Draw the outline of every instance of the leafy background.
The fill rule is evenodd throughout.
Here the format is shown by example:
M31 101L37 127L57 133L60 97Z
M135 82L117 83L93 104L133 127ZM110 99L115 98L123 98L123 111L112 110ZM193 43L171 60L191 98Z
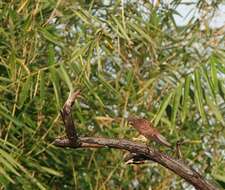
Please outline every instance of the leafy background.
M51 145L55 137L65 135L59 111L71 90L82 89L83 99L76 103L73 115L80 135L128 138L138 137L137 132L131 129L123 119L120 123L112 122L110 118L118 117L125 117L131 114L151 120L158 129L173 143L180 139L187 141L182 147L183 156L188 163L222 188L225 188L225 154L224 150L225 146L225 96L224 35L224 27L218 28L209 27L209 22L214 16L222 1L198 1L192 2L199 14L198 20L194 17L184 26L177 26L174 16L180 15L175 8L185 2L175 0L168 3L163 1L154 6L148 1L49 1L13 0L0 2L0 142L0 179L1 189L153 189L191 189L190 185L176 175L157 164L151 162L147 164L135 166L128 166L124 164L123 159L124 152L109 149L93 150L82 150L60 149ZM171 155L170 151L163 147L157 147Z

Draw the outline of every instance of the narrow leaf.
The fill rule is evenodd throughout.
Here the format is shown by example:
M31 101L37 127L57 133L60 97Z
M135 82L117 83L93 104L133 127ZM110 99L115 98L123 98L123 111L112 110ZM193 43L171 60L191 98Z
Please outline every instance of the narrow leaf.
M215 116L218 121L222 123L221 124L225 125L223 124L225 124L224 119L218 107L210 98L211 97L206 96L206 99L207 103L209 106L211 110Z
M173 106L172 113L171 124L172 130L174 130L176 121L176 118L178 110L180 104L180 100L182 92L182 85L180 84L176 90L176 94L175 94Z
M48 167L41 166L41 168L43 171L55 176L62 177L63 175L63 174L51 168L46 168Z
M60 42L60 38L51 32L49 31L45 28L42 28L39 30L41 34L42 34L44 38L55 44L59 46L62 46L62 43Z
M195 78L194 81L194 85L195 89L194 91L195 97L195 101L197 105L199 112L203 121L204 122L208 121L207 120L205 113L203 102L203 97L201 83L200 79L200 75L199 70L196 70L194 73Z
M218 72L216 66L216 61L215 57L212 57L211 60L211 72L212 82L216 93L217 91L218 93L218 79L217 74Z
M16 118L11 116L11 115L7 109L2 105L0 103L0 115L1 115L7 119L9 120L16 125L21 127L25 125L24 124Z
M40 100L43 101L44 101L46 92L45 91L45 77L44 72L41 71L40 74Z
M174 93L171 93L167 96L165 96L164 100L163 100L161 105L157 113L155 118L154 119L154 126L158 126L157 125L162 117L163 114L165 110L168 105L173 94Z
M51 67L49 68L50 72L50 75L53 86L54 91L57 105L57 108L60 109L60 104L59 85L58 78L57 74L56 69L55 67ZM48 63L50 66L55 64L55 55L54 50L52 45L49 45L48 54Z
M16 170L12 164L5 159L2 158L4 157L0 157L0 163L6 167L9 171L19 176L21 175L16 171Z
M32 83L32 77L28 77L26 81L24 81L26 82L22 84L22 88L20 94L19 93L19 98L18 105L20 109L24 104L29 95L29 93Z
M3 169L0 165L0 174L1 174L8 180L12 183L14 184L15 183L13 179L8 175L4 169L4 167Z
M191 76L189 76L185 79L184 92L182 104L182 115L181 119L182 123L185 121L188 111L190 103L190 99L191 100L189 95L190 91Z
M60 68L59 72L60 71L59 75L65 82L70 90L71 91L73 91L73 87L72 82L64 66L62 65L64 64L61 64Z

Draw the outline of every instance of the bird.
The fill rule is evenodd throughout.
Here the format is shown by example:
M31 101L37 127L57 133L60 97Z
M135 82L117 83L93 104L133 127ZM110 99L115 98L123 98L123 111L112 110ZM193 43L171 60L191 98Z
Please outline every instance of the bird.
M139 133L147 138L147 139L156 141L158 143L166 146L167 147L172 148L172 146L166 139L163 135L161 135L159 131L154 127L152 123L145 119L134 117L128 117L128 123L134 127L134 128L138 130Z

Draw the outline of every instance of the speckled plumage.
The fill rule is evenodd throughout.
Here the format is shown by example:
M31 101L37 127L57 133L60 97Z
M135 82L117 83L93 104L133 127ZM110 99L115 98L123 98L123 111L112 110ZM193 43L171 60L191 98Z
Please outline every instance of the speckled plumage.
M165 137L161 135L157 129L153 127L152 123L144 119L139 118L129 117L128 120L129 123L135 128L139 131L139 133L146 137L146 138L151 139L155 141L168 147L171 147L171 144L167 141Z

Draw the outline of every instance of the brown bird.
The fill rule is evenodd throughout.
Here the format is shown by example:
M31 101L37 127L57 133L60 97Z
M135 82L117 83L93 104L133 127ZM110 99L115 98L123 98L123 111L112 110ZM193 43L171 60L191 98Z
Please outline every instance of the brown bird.
M144 119L132 117L128 117L128 123L130 124L139 131L139 133L146 137L147 139L151 139L159 143L168 147L172 148L172 145L168 142L164 136L162 136L156 128L154 128L152 123Z

